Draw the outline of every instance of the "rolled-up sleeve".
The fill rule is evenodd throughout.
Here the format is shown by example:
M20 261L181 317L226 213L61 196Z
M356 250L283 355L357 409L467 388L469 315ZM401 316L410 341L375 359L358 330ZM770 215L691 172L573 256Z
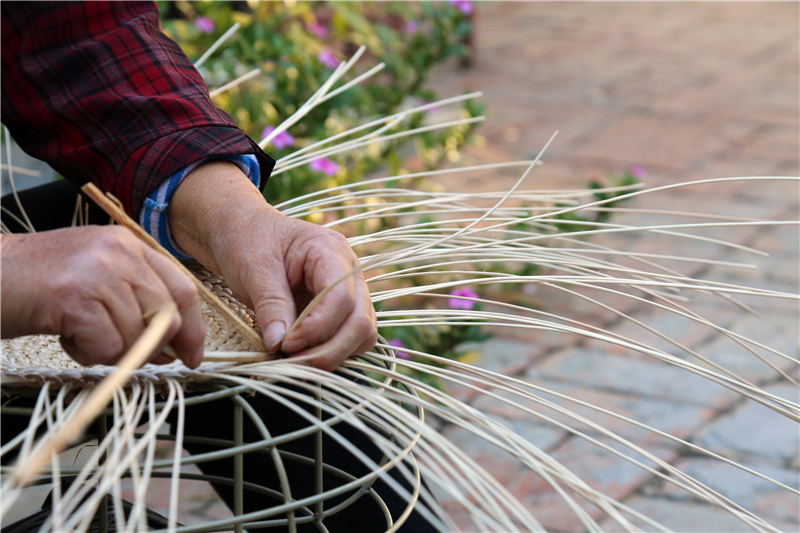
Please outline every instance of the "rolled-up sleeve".
M210 156L252 154L257 158L261 174L259 181L263 187L275 162L238 128L231 117L212 104L202 78L177 45L161 32L158 9L153 2L2 2L2 118L21 147L33 156L44 160L78 187L90 180L119 199L137 221L145 199L161 182L192 163Z

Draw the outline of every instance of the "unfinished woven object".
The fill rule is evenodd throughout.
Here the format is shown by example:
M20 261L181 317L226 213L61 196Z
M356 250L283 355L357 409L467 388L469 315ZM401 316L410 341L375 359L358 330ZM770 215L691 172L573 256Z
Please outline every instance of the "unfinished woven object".
M383 509L392 493L408 504L397 516L385 512L385 532L398 530L414 510L440 531L544 531L537 514L463 449L443 436L440 428L457 427L518 462L520 470L531 474L583 531L667 530L655 520L608 495L574 473L569 462L556 460L508 423L516 417L535 418L543 425L563 429L590 448L610 453L694 499L715 505L757 532L780 530L706 483L683 472L662 457L658 443L665 440L766 481L795 500L800 491L736 461L577 396L433 354L403 348L404 356L382 338L373 350L345 361L338 373L328 373L284 359L249 363L206 362L193 372L178 364L145 367L135 372L127 387L119 387L108 410L109 427L95 433L97 444L83 466L64 465L54 456L42 481L54 484L52 511L41 527L45 531L88 530L109 493L115 508L122 508L123 494L132 504L128 513L112 516L118 531L147 530L148 489L159 478L169 479L168 530L185 532L274 527L296 531L307 523L321 531L364 494ZM521 178L511 190L485 194L429 192L379 186L405 177L394 176L319 192L276 207L288 216L303 217L313 212L346 212L346 217L327 222L332 227L394 215L407 224L350 238L367 275L380 326L444 327L469 324L550 331L601 342L729 390L795 423L800 422L800 405L750 382L703 353L690 349L626 312L620 302L637 301L723 335L746 355L761 359L776 379L796 389L798 358L729 330L692 309L693 298L714 298L733 306L739 297L798 300L798 295L688 277L663 264L675 259L710 266L721 262L672 255L666 243L661 254L625 253L579 237L609 234L656 236L668 243L690 238L739 249L744 247L686 231L691 228L794 224L798 221L753 221L731 217L697 218L697 214L650 210L673 221L645 226L584 222L584 231L564 233L558 229L564 213L601 210L612 200L597 200L590 191L533 191L521 187L537 160L446 171L491 173L499 168L520 167ZM93 383L112 372L111 368L81 368L66 359L52 336L3 341L3 394L33 394L29 428L3 448L2 454L17 453L19 469L35 451L37 427L55 431L85 402ZM672 345L666 349L564 316L488 298L449 295L456 287L509 285L546 287L608 311ZM186 466L222 457L231 459L232 515L202 524L179 524L182 480L204 478ZM182 449L193 438L183 431L187 410L222 398L232 401L233 436L218 439L224 450L183 456ZM223 318L204 307L208 356L255 353ZM261 422L253 398L266 398L306 424L303 428L281 433ZM258 451L271 459L279 483L275 486L256 486L246 483L242 455ZM237 302L220 278L199 268L194 273L239 316L255 327L252 313ZM481 303L484 309L434 306L408 310L392 303L416 296ZM347 448L360 468L348 472L328 464L322 438ZM290 474L300 464L319 482L313 494L296 497ZM344 73L346 64L296 116L270 134L272 138L308 112ZM352 442L344 426L357 428L381 454L372 458ZM21 498L25 489L3 479L3 513ZM343 149L380 141L381 126L403 117L386 117L373 132L343 144ZM278 162L275 173L328 150L319 146ZM543 269L535 275L514 274L495 267L499 264L537 264ZM281 446L305 438L316 438L313 451L303 456ZM259 511L244 512L243 501L247 491L262 494L266 503ZM613 191L629 198L693 184L680 184L647 191L631 187ZM652 448L633 442L622 428L632 428L652 435ZM795 177L717 179L706 182L791 180ZM245 438L240 430L248 420L256 429L259 439ZM468 396L484 399L496 411L478 409ZM597 412L614 420L606 427L591 418ZM417 222L408 211L430 214L429 221ZM450 387L449 393L430 384L434 379ZM334 487L320 482L328 476L338 479ZM74 478L69 488L61 486L65 474ZM157 456L166 447L172 454L166 458Z

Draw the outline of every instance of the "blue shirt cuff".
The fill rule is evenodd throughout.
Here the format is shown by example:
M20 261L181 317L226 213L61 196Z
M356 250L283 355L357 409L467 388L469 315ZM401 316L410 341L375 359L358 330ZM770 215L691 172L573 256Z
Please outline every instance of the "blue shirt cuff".
M145 199L139 221L142 227L175 257L181 260L189 260L194 259L176 244L172 237L167 218L167 210L171 196L185 177L193 170L203 163L216 160L224 160L229 161L237 165L257 188L260 184L260 170L256 156L251 154L233 155L214 156L192 163L167 179Z

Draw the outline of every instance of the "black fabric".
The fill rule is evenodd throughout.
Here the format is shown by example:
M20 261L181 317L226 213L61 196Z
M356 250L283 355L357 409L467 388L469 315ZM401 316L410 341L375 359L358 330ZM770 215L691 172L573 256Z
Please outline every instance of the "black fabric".
M233 441L233 401L228 398L186 407L185 435ZM340 532L378 533L388 529L382 509L372 497L366 494L342 511L325 518L324 523L331 533ZM306 419L285 405L259 394L246 399L263 421L272 437L288 434L308 426ZM254 452L244 455L244 480L282 492L273 459L268 453ZM323 461L357 478L368 474L372 469L328 435L323 434ZM314 466L285 458L284 462L293 500L297 500L316 494ZM350 424L341 421L332 428L377 464L381 463L382 453L369 437ZM407 499L397 493L382 479L377 479L372 487L386 504L395 521L407 508ZM278 449L314 459L315 437L311 435L278 446ZM245 490L244 513L253 512L281 504L272 497ZM229 478L233 470L233 458L198 464L204 473ZM406 533L437 531L415 510L399 531ZM244 413L244 442L255 442L263 439L256 426ZM185 442L183 447L193 455L224 449L220 446ZM215 490L231 509L233 505L232 489L229 485L213 484ZM325 473L323 480L323 490L331 490L346 483L341 477ZM412 487L397 468L388 473L409 492L413 493ZM325 509L331 509L352 495L354 491L325 502ZM311 523L298 525L298 533L320 531ZM264 531L285 531L285 528L271 528ZM286 515L277 515L267 519L281 519ZM299 511L294 516L303 516Z
M46 231L70 226L74 215L76 202L79 192L75 187L65 180L57 180L35 187L19 191L18 196L36 231ZM0 203L4 209L2 215L2 222L14 233L26 233L25 229L6 213L5 209L9 210L18 218L24 221L15 199L10 193L3 196ZM83 195L83 201L89 204L89 222L93 224L108 224L111 218L92 201Z

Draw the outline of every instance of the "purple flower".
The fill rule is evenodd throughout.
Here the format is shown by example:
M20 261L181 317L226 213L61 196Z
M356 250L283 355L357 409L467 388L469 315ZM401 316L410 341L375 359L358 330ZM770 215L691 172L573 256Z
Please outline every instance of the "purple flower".
M419 28L418 23L412 20L407 22L405 27L405 31L410 34L416 33L417 32Z
M474 308L476 302L455 298L450 298L448 301L448 306L453 309L470 310ZM479 298L478 294L474 292L470 287L455 289L449 294L452 296L471 298Z
M276 136L272 139L271 144L275 149L281 149L295 145L295 138L285 130ZM274 126L268 126L264 128L262 135L262 139L267 137L270 134L276 129Z
M341 63L332 52L329 48L324 48L318 56L318 60L326 67L330 69L334 69Z
M646 176L646 172L641 166L635 165L631 167L630 171L633 176L638 179L642 179Z
M448 0L450 4L456 8L464 14L467 15L471 14L473 10L473 6L471 0Z
M328 36L328 31L326 27L322 25L315 22L311 22L307 24L308 30L318 38L323 39Z
M337 173L339 169L339 165L333 161L329 159L325 158L320 158L311 161L310 166L312 170L317 172L321 172L329 176L333 176Z
M405 348L404 343L399 339L393 339L388 341L388 344L396 348ZM395 350L395 354L399 357L403 359L411 359L411 355L405 352Z
M430 106L426 111L426 113L433 113L439 110L439 106ZM422 105L426 105L434 103L433 101L424 101Z
M209 17L199 16L194 22L195 27L200 31L207 34L213 34L215 30L215 23Z

